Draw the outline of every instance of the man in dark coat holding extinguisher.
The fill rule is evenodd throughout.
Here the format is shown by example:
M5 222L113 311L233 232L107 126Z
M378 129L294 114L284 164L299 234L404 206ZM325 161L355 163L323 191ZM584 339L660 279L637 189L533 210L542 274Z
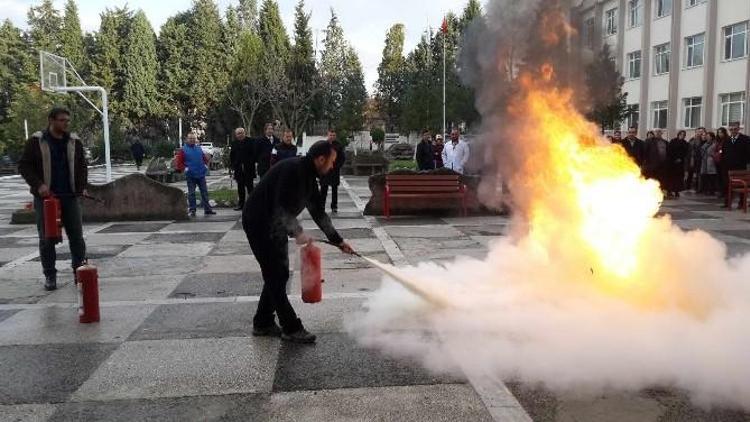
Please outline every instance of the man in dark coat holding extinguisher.
M253 323L253 336L281 336L282 340L298 343L315 343L316 337L305 329L287 298L286 287L289 278L288 249L288 237L294 237L298 245L308 244L313 240L305 233L296 217L306 208L318 226L325 234L329 242L337 246L345 253L353 253L352 249L341 237L332 224L323 207L317 180L326 176L333 168L338 154L333 145L325 141L320 141L311 146L306 156L284 160L273 166L257 185L244 207L242 223L251 248L261 268L264 284ZM281 327L276 325L274 314L278 316Z
M48 115L48 126L46 130L34 133L26 143L23 154L19 162L19 172L29 186L34 199L34 205L39 241L39 251L45 279L44 288L49 291L56 289L56 258L55 241L45 237L44 228L44 199L53 195L60 200L61 218L69 243L71 254L73 271L85 264L86 246L83 238L82 215L78 197L86 195L86 188L88 181L88 169L82 143L76 135L69 132L70 112L63 108L53 108Z

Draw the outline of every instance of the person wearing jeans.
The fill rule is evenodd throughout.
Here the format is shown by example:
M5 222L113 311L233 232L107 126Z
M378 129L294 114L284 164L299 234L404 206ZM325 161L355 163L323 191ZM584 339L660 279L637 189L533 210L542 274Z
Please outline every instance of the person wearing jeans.
M200 146L197 141L197 135L192 132L187 135L187 141L177 156L176 167L178 171L185 171L188 190L188 203L190 216L195 218L197 206L195 189L197 185L201 194L201 204L204 210L204 215L212 215L216 214L210 206L207 186L206 182L207 166L209 159L208 155L204 154Z
M85 196L88 177L88 169L82 143L76 135L69 133L70 113L67 109L57 107L52 109L48 116L48 126L46 130L34 133L26 143L23 154L19 162L19 172L29 186L34 199L34 205L39 241L39 250L45 279L44 288L49 291L57 289L56 251L55 246L57 241L53 239L46 239L44 229L44 199L54 195L60 200L61 218L69 244L72 257L72 268L75 275L75 270L86 263L86 246L83 238L82 215L78 197Z

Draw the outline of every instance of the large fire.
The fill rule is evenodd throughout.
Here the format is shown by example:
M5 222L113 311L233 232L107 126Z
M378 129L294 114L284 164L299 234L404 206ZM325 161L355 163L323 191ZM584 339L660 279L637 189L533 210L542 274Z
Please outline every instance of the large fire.
M529 143L524 149L526 154L522 165L512 182L512 189L524 191L519 195L515 195L518 209L527 220L530 235L526 238L539 252L569 258L564 260L572 265L585 266L586 277L608 292L648 303L648 280L644 280L643 266L649 264L644 245L663 197L657 182L643 179L639 168L621 147L611 145L605 138L597 136L597 128L576 111L572 103L572 91L559 89L525 75L521 78L522 94L511 107L511 115L519 124L517 132L529 134L520 138ZM549 80L552 76L552 69L546 66L542 73Z

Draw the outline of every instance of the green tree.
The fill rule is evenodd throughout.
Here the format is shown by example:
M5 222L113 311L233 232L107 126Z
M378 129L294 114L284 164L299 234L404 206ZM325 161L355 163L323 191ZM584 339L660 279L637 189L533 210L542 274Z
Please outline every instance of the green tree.
M76 70L85 74L89 67L87 56L84 49L84 40L81 28L77 5L74 0L68 0L65 6L59 40L61 45L59 51L76 69Z
M96 45L91 65L91 72L94 83L105 88L109 93L110 109L116 116L120 111L120 104L123 96L124 78L124 71L123 60L125 45L129 31L130 22L132 18L132 12L126 8L107 9L101 15L101 21L100 28L95 37Z
M359 57L353 48L348 46L345 55L344 80L342 94L342 110L337 127L343 132L350 135L361 130L364 125L364 111L367 101L367 93L364 82L364 75Z
M23 37L21 30L13 25L10 20L5 20L0 27L0 124L6 120L11 102L19 91L27 89L27 85L37 79L35 58Z
M157 44L157 55L160 65L158 86L165 103L164 112L168 115L186 115L191 104L190 85L192 70L194 64L189 53L192 48L192 43L188 36L189 31L188 26L191 20L190 13L184 12L169 18L161 28Z
M124 76L124 81L122 103L122 108L125 114L131 122L136 125L142 124L141 119L157 116L159 112L159 100L157 86L157 79L158 65L156 53L156 37L144 12L140 9L133 17L126 40L125 53L123 58Z
M339 119L342 111L343 85L345 74L345 54L347 46L344 36L343 30L339 24L338 18L333 9L331 9L331 18L326 30L326 36L324 42L324 48L321 58L321 68L320 68L322 88L322 118L329 126L333 126Z
M240 0L237 8L237 12L243 29L254 31L258 31L258 13L257 0Z
M225 54L230 57L236 53L237 45L243 29L242 22L236 8L230 6L227 9L225 15L224 35L225 43Z
M587 66L585 78L590 107L586 112L587 117L598 124L603 130L614 129L631 113L627 105L627 94L622 92L624 80L618 71L617 66L608 44L604 43L602 50L591 64Z
M376 85L376 98L379 109L385 116L387 129L393 131L402 115L402 107L405 88L406 62L403 53L405 35L403 24L396 24L390 28L386 36L385 45L381 62L378 68L378 79Z
M262 88L261 72L262 42L257 34L251 31L244 31L241 35L238 45L237 52L234 57L230 72L231 78L227 90L226 95L230 108L241 118L243 128L252 129L256 114L264 102L265 97Z
M185 52L189 57L193 66L191 70L190 93L193 113L198 120L205 120L206 116L211 109L217 105L228 79L226 69L227 58L222 47L223 39L223 26L217 5L213 0L195 0L188 29L189 39L193 39L193 48Z
M406 85L401 123L401 131L414 131L428 127L442 130L442 94L441 90L442 68L442 59L436 64L431 49L431 33L425 33L415 48L408 56L406 60Z
M41 5L30 8L27 15L29 28L28 35L34 48L54 53L59 52L60 36L62 21L58 10L55 9L52 0L44 0Z
M464 9L461 19L461 26L462 30L466 28L477 18L482 17L482 10L481 3L477 0L469 0L469 1Z
M266 56L280 59L284 63L289 55L290 46L290 42L281 18L278 6L275 0L264 0L260 11L258 24L260 37L263 42Z

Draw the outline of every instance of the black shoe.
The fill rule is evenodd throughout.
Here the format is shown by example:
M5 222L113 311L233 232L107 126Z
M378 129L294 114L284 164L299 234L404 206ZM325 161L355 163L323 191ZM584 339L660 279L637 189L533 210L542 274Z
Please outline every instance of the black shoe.
M300 330L290 334L281 333L281 339L293 343L306 344L310 344L315 343L316 339L315 335L310 333L303 328L298 329Z
M239 206L235 208L234 207L234 211L242 211L244 207L243 206Z
M45 279L44 287L46 291L53 291L57 289L56 280L56 276L46 276Z
M217 213L215 211L211 210L206 210L208 211L204 211L204 215L216 215Z
M332 208L331 211L333 214L337 214L338 213L338 209L336 208Z
M282 335L282 331L280 327L275 323L267 327L260 328L256 327L253 327L252 335L258 337L279 337Z
M194 210L190 210L189 212L189 216L192 217L196 217L196 211Z

